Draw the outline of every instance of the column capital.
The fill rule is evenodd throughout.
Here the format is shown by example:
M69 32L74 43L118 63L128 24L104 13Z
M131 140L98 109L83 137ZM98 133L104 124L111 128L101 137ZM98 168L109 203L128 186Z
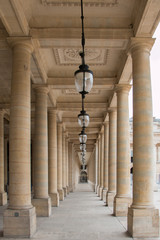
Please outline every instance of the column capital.
M108 126L109 122L110 121L106 121L103 123L104 127Z
M34 49L32 39L31 37L8 37L7 40L8 42L11 47L11 48L18 47L22 48L26 50L31 53L32 53Z
M108 110L109 113L114 112L118 111L117 110L117 108L115 107L109 107Z
M139 37L134 37L130 39L130 41L128 49L128 53L132 54L136 51L142 51L140 50L146 51L150 53L150 49L151 51L153 44L154 46L155 39L153 38L145 37L147 38Z
M130 88L131 90L132 85L128 84L116 84L115 87L115 92L118 93L123 92L129 94Z
M44 86L38 86L38 85L34 87L35 92L37 93L46 94L47 95L49 91L48 87Z
M53 116L57 114L57 110L52 108L48 108L48 111L49 115L53 115Z

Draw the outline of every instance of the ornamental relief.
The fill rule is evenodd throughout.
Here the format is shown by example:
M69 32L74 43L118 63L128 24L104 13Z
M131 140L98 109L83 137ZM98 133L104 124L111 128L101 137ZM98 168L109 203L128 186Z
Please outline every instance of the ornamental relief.
M65 0L61 1L55 0L41 0L42 5L47 6L70 6L68 7L73 6L80 6L80 0ZM85 0L84 4L85 6L94 7L114 7L118 5L118 0L101 0L97 1L93 0Z
M82 50L79 48L56 48L58 49L53 49L53 51L55 59L57 65L74 65L81 64L81 57L79 56L79 52ZM87 63L87 64L94 65L105 65L107 61L109 50L105 49L86 48L85 51L85 59Z

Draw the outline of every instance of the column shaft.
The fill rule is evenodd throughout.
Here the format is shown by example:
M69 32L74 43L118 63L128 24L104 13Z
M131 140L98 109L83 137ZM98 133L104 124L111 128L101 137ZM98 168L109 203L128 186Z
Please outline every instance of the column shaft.
M106 202L106 196L108 189L108 122L105 122L104 125L104 182L103 197L103 201Z
M117 85L116 89L117 95L117 191L116 196L114 200L114 212L115 216L127 216L128 211L128 207L129 207L131 203L130 192L130 143L129 122L129 115L128 100L128 96L130 88L130 85Z
M100 136L100 199L103 200L103 188L104 172L104 153L103 155L104 149L104 133L101 133Z
M154 169L153 140L153 126L152 103L151 89L150 68L150 63L149 58L150 54L150 50L154 42L154 39L146 38L131 38L131 47L130 49L132 57L133 77L133 114L134 112L133 121L133 203L128 213L128 230L130 234L134 237L158 237L159 233L159 210L154 208L153 194L154 184Z
M66 152L65 145L65 134L66 134L63 130L62 139L62 184L64 193L64 197L68 196L67 195L66 182L66 155L65 150Z
M36 220L35 209L31 203L31 199L30 156L30 101L30 59L32 50L33 50L30 38L12 38L8 40L12 44L13 50L12 78L11 85L10 127L9 146L9 191L9 204L8 208L4 213L4 220L3 224L4 226L3 237L31 237L35 233L36 229Z
M47 217L51 215L51 200L48 194L48 128L47 107L47 100L48 88L38 87L36 88L35 89L36 98L35 109L35 122L34 153L34 197L32 200L33 205L37 208L36 209L37 216L42 216Z
M116 126L117 114L116 110L112 109L114 110L110 110L109 115L109 171L108 186L108 190L106 200L106 204L109 206L113 206L114 197L116 193L116 168L117 152L116 148L117 138L117 128Z
M59 194L59 198L61 202L62 201L64 200L64 192L62 186L62 123L59 122L58 124L57 139L57 186Z
M69 194L69 188L68 175L69 168L68 167L68 138L66 138L65 147L66 152L65 150L66 158L66 184L67 190L67 194Z
M50 110L48 116L48 152L49 170L49 194L51 198L52 207L53 206L59 206L59 195L57 189L57 126L56 115L56 111L54 110Z

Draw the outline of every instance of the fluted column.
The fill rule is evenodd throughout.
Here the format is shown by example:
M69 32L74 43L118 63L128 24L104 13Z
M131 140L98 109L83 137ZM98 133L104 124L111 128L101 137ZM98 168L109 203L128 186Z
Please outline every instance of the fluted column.
M32 46L31 39L26 37L22 38L9 38L8 40L11 45L13 49L12 75L11 88L10 115L10 131L9 162L10 166L9 177L9 204L8 209L4 211L4 216L3 227L4 225L3 236L6 237L31 237L35 233L36 229L36 218L35 209L31 203L31 195L30 162L30 101L31 103L30 94L30 60L31 54L33 50Z
M62 185L64 193L64 197L68 196L67 195L66 180L66 155L65 150L66 152L65 141L65 137L66 133L67 132L63 131L62 138Z
M7 194L4 190L4 115L3 110L0 110L0 206L2 206L6 204L7 204Z
M109 125L108 127L109 123L107 122L105 122L104 125L104 181L103 196L103 201L106 202L106 196L108 189L108 131Z
M133 202L128 212L128 230L130 234L134 237L158 237L159 233L159 211L154 206L153 196L154 182L154 169L153 142L153 126L152 103L151 89L150 66L150 62L149 58L150 54L150 50L154 42L154 39L148 38L132 38L131 41L130 51L132 58L133 80L133 148Z
M116 128L117 115L116 108L115 110L114 108L109 110L109 168L108 185L108 190L106 198L106 204L109 206L113 206L113 203L116 192L116 170L117 152L116 144L117 142L117 126Z
M38 85L35 89L35 122L35 127L34 148L34 196L32 200L33 205L37 208L36 209L37 216L40 216L47 217L51 215L51 198L49 197L48 190L48 127L47 108L47 104L48 88L44 87L38 87Z
M104 179L104 153L103 155L104 151L104 135L103 131L100 135L100 199L103 200L103 184L104 182L103 183Z
M65 144L65 151L66 149L65 153L66 157L65 155L66 159L66 182L67 194L69 194L69 188L68 175L69 168L68 167L68 137L66 137Z
M57 185L59 196L59 200L62 201L64 200L64 193L62 183L62 155L63 157L62 152L62 123L60 122L58 122L57 140Z
M130 142L129 121L129 116L128 97L129 91L131 87L130 85L118 85L116 86L117 98L117 188L116 195L114 201L114 215L117 216L127 216L128 211L128 207L129 207L131 203L130 190Z
M49 195L51 198L51 200L52 206L56 207L59 206L59 194L57 190L57 125L56 114L56 110L49 110L48 117L48 150L49 172Z

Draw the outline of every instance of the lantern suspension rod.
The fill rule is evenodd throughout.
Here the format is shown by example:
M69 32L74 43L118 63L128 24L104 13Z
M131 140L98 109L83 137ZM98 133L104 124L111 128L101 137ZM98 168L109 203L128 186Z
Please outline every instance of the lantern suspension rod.
M81 40L82 46L82 51L81 55L82 59L82 65L85 65L85 54L84 50L85 42L84 27L84 22L83 7L83 0L81 0L81 15L82 29L82 42Z

